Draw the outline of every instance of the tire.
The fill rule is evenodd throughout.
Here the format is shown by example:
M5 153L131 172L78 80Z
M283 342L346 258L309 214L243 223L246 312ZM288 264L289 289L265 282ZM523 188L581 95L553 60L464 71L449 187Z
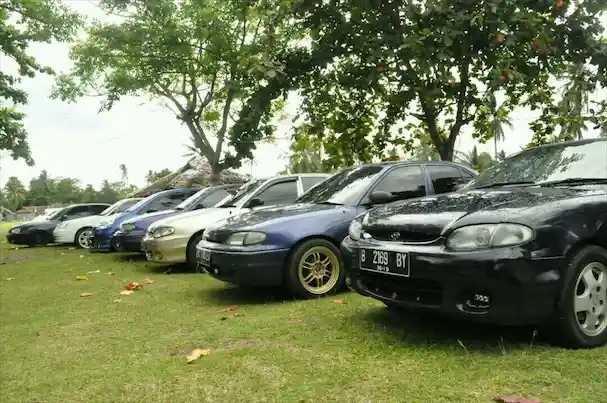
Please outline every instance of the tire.
M202 240L203 234L201 231L201 233L194 235L190 240L186 249L186 263L189 268L196 271L197 267L196 252L196 247L198 243Z
M30 244L31 247L41 246L45 246L52 241L51 236L45 232L41 231L38 231L33 234L33 239L31 243Z
M563 283L560 297L557 302L555 326L556 328L557 342L564 347L571 348L592 348L601 346L607 343L607 250L594 245L589 245L576 252L570 259ZM588 321L596 318L597 324L590 328L586 327Z
M339 250L332 242L322 239L310 239L295 247L287 261L285 277L285 284L292 293L302 298L314 298L336 293L345 288L346 277L344 267ZM326 278L328 265L331 268L328 281ZM317 280L325 282L319 287ZM310 280L306 281L309 276L313 276Z
M74 243L76 247L83 249L88 249L91 247L90 246L88 242L88 236L89 236L92 229L91 227L86 227L79 229L75 236ZM83 237L85 236L87 237L86 242L86 246L83 246L83 244L81 244L81 237Z

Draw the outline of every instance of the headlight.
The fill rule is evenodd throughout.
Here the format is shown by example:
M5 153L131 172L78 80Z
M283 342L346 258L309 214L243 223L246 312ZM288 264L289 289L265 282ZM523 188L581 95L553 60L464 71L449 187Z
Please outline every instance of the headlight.
M262 243L266 239L267 235L265 233L259 232L237 232L230 235L225 242L226 244L231 245L237 245L241 246L246 245L250 245Z
M121 229L126 232L132 231L135 227L135 224L131 223L124 223L121 225Z
M67 227L67 223L61 223L57 225L56 228L57 229L62 229Z
M470 250L519 245L531 241L535 235L533 229L526 226L517 224L502 223L498 224L472 225L460 228L455 230L448 236L446 244L448 248L455 250Z
M114 222L114 220L110 220L106 221L102 221L96 228L97 229L105 229L111 226Z
M19 234L21 232L22 228L20 227L15 227L17 228L12 228L9 232L16 234Z
M155 238L159 238L167 236L173 234L176 230L172 227L159 227L155 229L154 229L152 233L150 234Z
M362 224L361 222L357 220L353 220L350 224L348 231L349 232L349 236L354 240L360 240L362 231Z

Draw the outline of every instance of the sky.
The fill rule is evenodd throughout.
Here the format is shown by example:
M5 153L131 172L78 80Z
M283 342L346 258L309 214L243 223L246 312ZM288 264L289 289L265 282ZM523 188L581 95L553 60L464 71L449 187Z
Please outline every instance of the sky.
M22 161L14 161L5 153L0 156L0 187L12 176L17 176L25 185L45 168L51 177L70 177L79 179L84 184L91 184L98 188L103 180L116 181L121 180L120 164L126 164L130 183L140 186L145 184L145 175L149 170L178 169L188 161L186 145L190 144L189 130L178 122L173 113L159 103L143 98L123 98L111 111L99 113L100 98L82 98L72 104L48 98L54 82L54 77L41 74L33 78L24 79L19 86L28 93L29 104L19 109L26 114L25 123L29 142L36 165L30 168ZM289 98L286 109L287 118L279 123L274 144L259 144L254 154L254 163L245 162L239 171L258 177L273 175L284 169L287 163L291 120L296 114L300 99L294 96ZM519 151L532 138L528 125L538 114L524 109L515 111L511 116L512 129L505 128L505 141L498 147L509 154ZM33 44L28 51L41 63L52 67L58 72L67 72L70 68L69 45L65 43ZM74 9L90 18L107 19L92 0L66 0ZM461 151L469 151L476 144L471 135L471 129L467 128L459 138L455 148ZM10 74L16 71L14 62L0 53L0 68ZM487 151L493 154L493 142L479 145L479 151ZM596 137L598 133L589 131L586 137Z

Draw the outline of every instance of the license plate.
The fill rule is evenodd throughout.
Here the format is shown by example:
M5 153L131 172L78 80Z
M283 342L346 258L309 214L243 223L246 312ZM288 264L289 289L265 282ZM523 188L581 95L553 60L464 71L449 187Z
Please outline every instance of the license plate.
M359 256L360 269L365 271L378 272L390 275L405 277L410 277L410 272L409 257L408 253L376 249L360 249Z
M199 263L203 266L209 267L211 263L211 252L208 250L202 249L204 250L197 250L197 259Z

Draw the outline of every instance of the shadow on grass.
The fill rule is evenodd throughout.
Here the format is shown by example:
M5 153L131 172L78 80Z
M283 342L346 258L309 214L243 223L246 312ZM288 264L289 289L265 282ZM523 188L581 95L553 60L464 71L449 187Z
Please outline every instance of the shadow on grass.
M147 260L145 254L131 253L112 253L113 257L118 261L122 263L127 262L142 262Z
M249 287L229 285L222 287L219 283L217 288L206 289L200 292L200 297L206 301L214 301L222 304L233 305L252 305L265 304L280 303L293 300L293 296L280 287Z
M138 271L154 274L194 274L197 272L186 264L163 265L161 264L149 263L141 267L137 268L137 272Z
M404 344L425 346L432 345L450 348L454 347L459 348L466 352L480 352L489 354L506 355L509 350L518 350L538 346L545 347L549 345L548 338L545 330L530 326L500 326L456 320L436 314L419 312L395 312L385 308L377 308L369 311L357 314L350 318L354 325L359 324L370 331L382 331L393 337L395 342Z

